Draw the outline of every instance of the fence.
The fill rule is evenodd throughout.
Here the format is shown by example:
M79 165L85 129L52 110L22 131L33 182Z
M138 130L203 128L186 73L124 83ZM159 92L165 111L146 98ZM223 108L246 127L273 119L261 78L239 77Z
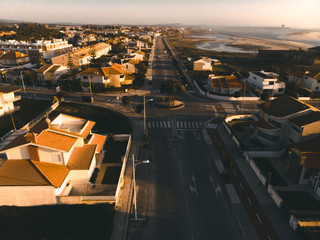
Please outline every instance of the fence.
M269 185L268 188L268 192L269 194L272 198L278 207L281 208L283 201L283 200L279 195L274 189L272 185Z
M121 170L119 179L115 195L115 199L117 200L120 190L124 183L124 174L126 167L126 165L130 149L131 145L131 135L121 134L123 135L115 135L114 137L115 141L117 139L123 139L125 136L127 140L128 138L128 142L125 155L124 156L124 157Z

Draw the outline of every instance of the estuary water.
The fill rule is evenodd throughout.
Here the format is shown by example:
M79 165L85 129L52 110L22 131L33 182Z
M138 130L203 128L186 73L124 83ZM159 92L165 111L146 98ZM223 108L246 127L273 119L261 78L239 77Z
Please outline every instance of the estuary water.
M197 45L199 49L230 52L249 53L257 53L259 49L269 49L273 50L307 48L309 47L320 46L320 29L298 29L282 27L284 28L268 27L215 27L211 29L211 33L191 36L193 38L203 38L209 40Z

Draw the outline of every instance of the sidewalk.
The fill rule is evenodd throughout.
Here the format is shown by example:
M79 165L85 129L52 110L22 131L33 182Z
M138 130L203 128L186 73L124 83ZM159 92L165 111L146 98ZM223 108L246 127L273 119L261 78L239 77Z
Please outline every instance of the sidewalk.
M237 146L223 126L223 124L218 124L217 130L219 134L233 158L250 187L267 217L270 221L273 227L277 233L280 239L298 240L299 238L295 232L290 228L289 223L289 217L285 215L283 211L277 207L269 195L266 191L264 187L254 173L251 167L244 157L242 153Z
M239 227L242 233L242 235L243 239L248 240L258 240L258 237L253 227L244 207L241 202L232 184L227 183L222 186L229 197L230 203L231 206ZM202 128L202 135L205 141L208 146L209 151L211 155L214 160L213 162L221 175L224 171L224 168L222 163L220 159L219 160L219 155L216 149L215 149L209 136L206 128ZM211 122L211 120L210 120L205 123L205 127L207 124Z

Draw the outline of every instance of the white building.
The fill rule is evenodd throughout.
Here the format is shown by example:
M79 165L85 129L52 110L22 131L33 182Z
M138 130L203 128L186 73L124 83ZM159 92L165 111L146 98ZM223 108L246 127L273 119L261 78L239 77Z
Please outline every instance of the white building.
M193 70L196 71L212 71L212 63L211 59L203 57L202 58L196 61L194 61L193 66Z
M21 89L17 87L12 85L6 84L8 85L0 85L0 117L11 112L13 112L20 109L18 108L20 107L15 107L14 104L14 102L20 100L21 98L21 96L15 96L15 92L20 90Z
M127 73L131 74L136 72L136 66L135 68L136 64L137 64L140 62L133 59L130 59L130 60L122 64L122 65L126 67L125 68L126 73Z
M69 71L69 68L61 65L55 64L46 64L37 70L38 81L41 83L43 83L46 81L51 81L55 83L56 83L59 78L61 76Z
M50 59L56 56L72 51L73 47L71 43L70 45L67 41L60 39L54 39L52 40L41 40L34 42L29 42L12 40L4 41L0 41L0 50L8 51L8 50L21 52L28 55L31 61L32 60L36 60L42 58L46 59Z
M257 105L260 109L259 113L253 115L256 121L254 122L255 130L251 137L257 139L263 144L276 149L282 149L289 144L295 143L308 140L320 134L320 111L317 109L309 105L299 101L287 95L283 95L273 100Z
M89 68L77 74L84 86L85 90L89 87L90 83L95 85L95 87L101 88L105 88L109 86L116 87L120 87L123 85L130 85L134 79L135 78L131 75L126 73L126 71L125 66L116 63L109 67L93 68Z
M304 87L314 92L319 92L320 90L320 73L313 73L307 72L303 74L290 74L288 80L291 81L298 81L303 83Z
M71 59L75 67L80 67L78 66L89 64L90 62L91 54L90 54L93 49L94 49L96 54L96 58L98 58L102 56L103 55L107 55L111 50L111 45L104 43L97 43L99 44L93 45L94 46L78 49L76 50L72 53L65 54L52 58L51 61L53 64L59 64L67 67L69 59Z
M251 86L252 88L257 89L263 92L264 91L268 92L273 95L276 94L283 94L286 86L284 82L279 81L279 75L275 73L271 72L266 72L262 70L263 71L250 71L249 74L247 81Z
M61 114L51 122L47 122L47 127L38 134L31 131L24 135L20 135L0 151L5 154L7 159L0 168L0 205L8 205L27 206L51 204L59 204L59 197L64 196L68 196L73 187L80 184L87 185L96 167L96 155L101 152L106 140L106 136L90 133L96 122Z

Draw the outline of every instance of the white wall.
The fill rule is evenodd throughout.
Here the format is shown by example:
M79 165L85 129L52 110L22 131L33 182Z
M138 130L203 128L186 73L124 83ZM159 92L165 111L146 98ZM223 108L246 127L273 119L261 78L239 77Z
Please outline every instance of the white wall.
M55 192L54 186L0 186L0 205L5 205L26 206L45 205L52 204L56 204L56 200L54 190Z
M6 150L5 152L6 154L8 159L30 159L29 150L28 151L28 146L22 146L24 147L19 147Z

